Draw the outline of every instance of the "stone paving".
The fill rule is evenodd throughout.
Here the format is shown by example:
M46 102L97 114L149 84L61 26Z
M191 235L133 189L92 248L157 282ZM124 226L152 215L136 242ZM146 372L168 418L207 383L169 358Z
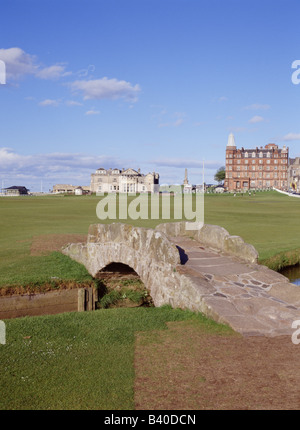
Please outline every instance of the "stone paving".
M300 287L290 283L286 277L261 265L243 262L237 258L203 247L198 241L185 237L168 237L179 249L181 257L181 265L176 268L178 272L192 279L193 283L197 285L203 303L208 311L207 314L212 316L215 320L228 324L236 331L246 336L255 335L275 336L284 335L291 335L295 330L292 326L292 322L300 319Z

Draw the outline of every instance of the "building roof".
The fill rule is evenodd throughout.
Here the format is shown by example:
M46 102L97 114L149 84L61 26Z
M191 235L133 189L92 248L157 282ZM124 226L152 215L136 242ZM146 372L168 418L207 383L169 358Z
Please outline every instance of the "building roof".
M25 192L29 191L26 187L22 186L10 186L12 187L4 188L6 190L12 190L27 191Z

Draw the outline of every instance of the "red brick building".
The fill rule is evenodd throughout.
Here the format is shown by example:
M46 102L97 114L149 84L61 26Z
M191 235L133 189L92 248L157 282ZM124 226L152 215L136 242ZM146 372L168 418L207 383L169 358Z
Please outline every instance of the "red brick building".
M237 149L233 134L229 134L228 143L226 149L226 172L224 186L227 191L242 191L260 189L266 189L274 187L283 190L288 190L288 171L289 149L285 146L281 149L275 143L269 143L263 147L251 149Z

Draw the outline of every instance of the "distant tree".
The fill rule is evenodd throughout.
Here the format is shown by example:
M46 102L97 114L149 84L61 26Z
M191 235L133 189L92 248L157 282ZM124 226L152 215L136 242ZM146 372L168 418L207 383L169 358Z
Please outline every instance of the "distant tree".
M216 182L220 183L225 180L225 167L223 166L219 168L216 173L214 177L215 181L218 181Z

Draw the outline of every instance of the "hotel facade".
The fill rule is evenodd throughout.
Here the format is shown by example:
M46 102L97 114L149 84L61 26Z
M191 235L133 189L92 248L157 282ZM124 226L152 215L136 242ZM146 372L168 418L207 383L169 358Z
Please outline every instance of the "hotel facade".
M229 134L228 143L226 147L226 161L224 186L227 191L242 191L268 189L274 187L283 190L288 190L289 186L288 170L289 162L289 148L286 147L280 148L275 143L270 143L262 147L258 147L250 149L240 148L239 150L236 146L233 134Z

